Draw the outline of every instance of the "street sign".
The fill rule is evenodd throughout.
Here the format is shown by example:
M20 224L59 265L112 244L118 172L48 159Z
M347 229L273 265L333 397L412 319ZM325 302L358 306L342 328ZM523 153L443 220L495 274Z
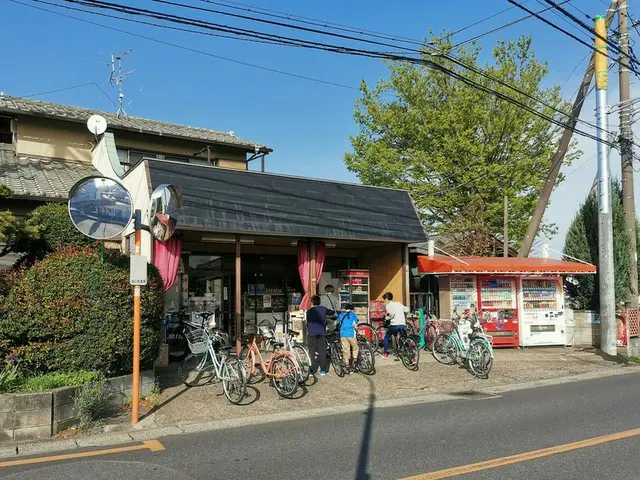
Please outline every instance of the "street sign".
M139 255L130 255L130 284L136 286L142 286L147 285L147 260L145 256Z

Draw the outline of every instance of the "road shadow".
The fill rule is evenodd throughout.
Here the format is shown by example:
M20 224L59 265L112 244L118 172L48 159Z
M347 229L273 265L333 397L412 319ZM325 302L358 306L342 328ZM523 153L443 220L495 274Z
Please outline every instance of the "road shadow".
M258 401L261 397L261 393L259 389L252 385L247 385L245 395L245 399L238 404L240 406L249 406ZM251 400L247 401L245 400L251 398Z
M156 404L151 410L140 418L143 419L153 414L159 410L164 406L174 401L190 389L186 386L180 390L170 397L166 399L160 403Z
M364 413L365 418L361 443L358 455L355 476L355 480L369 480L371 477L369 473L369 461L373 427L375 401L376 397L375 392L375 386L373 380L368 376L364 376L369 383L369 399L367 411Z

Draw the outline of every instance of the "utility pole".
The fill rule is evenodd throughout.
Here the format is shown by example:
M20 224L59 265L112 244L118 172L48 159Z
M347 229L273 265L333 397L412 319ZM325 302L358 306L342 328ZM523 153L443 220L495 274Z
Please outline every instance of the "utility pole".
M540 194L536 208L531 219L524 239L518 253L518 257L528 257L542 220L552 192L556 185L557 179L566 153L570 144L575 126L580 115L583 104L589 90L594 72L594 55L592 55L590 62L587 68L575 100L572 107L570 117L566 122L567 126L564 131L559 142L556 152L552 160L549 173ZM609 8L607 11L605 21L606 26L605 30L609 28L613 18L618 0L612 0Z
M508 215L508 198L505 194L504 199L504 223L503 254L504 258L509 256L509 238Z
M636 223L634 194L633 144L631 122L630 107L629 56L628 18L627 11L627 0L618 0L618 23L620 52L619 59L619 90L620 112L620 138L623 206L625 218L625 226L630 238L629 249L629 255L631 260L630 277L631 291L628 296L627 303L630 308L638 308L638 283L636 233Z
M611 197L611 184L610 169L607 144L608 140L607 135L608 126L607 117L607 99L608 73L605 16L598 16L594 18L595 28L595 55L596 107L598 175L598 239L600 326L601 330L601 350L605 353L613 356L617 355L616 336L614 263L613 265L613 239Z

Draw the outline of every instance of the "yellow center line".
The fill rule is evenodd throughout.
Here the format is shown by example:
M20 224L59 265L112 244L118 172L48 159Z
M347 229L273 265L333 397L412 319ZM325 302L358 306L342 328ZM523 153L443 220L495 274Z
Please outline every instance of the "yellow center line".
M508 465L532 460L552 455L558 454L633 437L640 436L640 428L636 428L630 430L579 441L504 457L427 473L404 478L400 480L436 480L475 472L488 469L496 468Z
M5 467L18 466L63 460L83 458L104 455L135 451L139 450L160 451L164 450L163 445L157 440L149 440L136 445L93 451L80 452L43 457L25 459L0 462L0 467Z

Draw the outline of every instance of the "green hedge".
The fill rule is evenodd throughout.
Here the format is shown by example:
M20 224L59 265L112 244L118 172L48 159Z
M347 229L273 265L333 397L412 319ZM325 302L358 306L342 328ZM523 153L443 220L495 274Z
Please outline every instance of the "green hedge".
M86 247L63 247L30 267L17 272L10 281L11 289L0 305L0 355L4 361L19 361L22 375L37 375L52 371L98 370L108 376L131 373L132 357L132 327L133 305L132 288L129 284L129 258L122 255L107 254L102 265L97 250ZM161 279L155 267L149 265L149 284L142 288L142 337L141 360L142 369L151 367L157 357L164 302Z

